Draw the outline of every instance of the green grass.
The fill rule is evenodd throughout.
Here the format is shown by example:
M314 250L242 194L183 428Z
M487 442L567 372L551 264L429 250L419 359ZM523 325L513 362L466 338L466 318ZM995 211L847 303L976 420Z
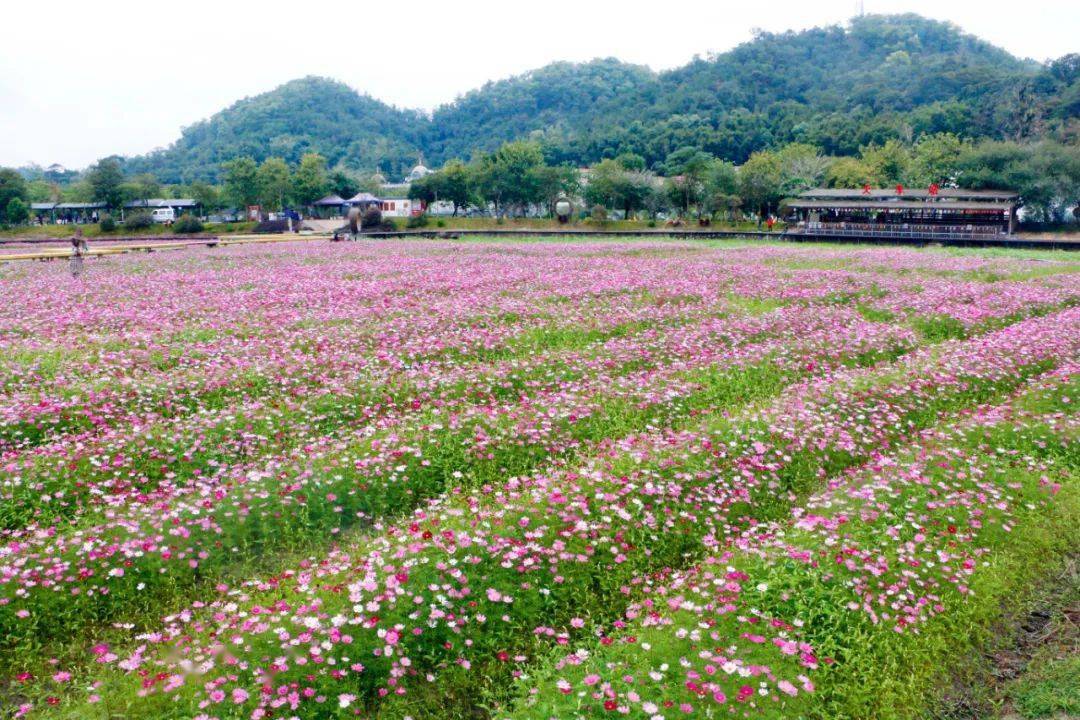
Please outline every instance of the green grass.
M1062 715L1069 717L1080 716L1080 654L1058 660L1051 660L1038 664L1011 685L1009 691L1013 704L1020 715L1026 719L1034 720Z

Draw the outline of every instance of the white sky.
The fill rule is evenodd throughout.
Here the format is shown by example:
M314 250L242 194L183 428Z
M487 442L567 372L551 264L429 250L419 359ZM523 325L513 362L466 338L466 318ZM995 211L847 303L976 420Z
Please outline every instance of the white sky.
M138 154L174 142L182 128L244 97L266 91L288 80L310 74L333 77L394 105L430 109L478 85L556 61L612 56L661 70L681 65L697 54L726 50L750 38L753 28L781 31L843 22L854 14L857 0L763 0L729 3L718 0L544 0L488 0L369 2L182 0L162 4L135 0L52 0L46 4L14 0L3 7L4 26L0 30L0 165L60 163L79 168L107 154ZM1044 60L1080 50L1080 3L1073 0L1028 0L1020 6L992 0L865 0L866 13L914 12L953 23L1020 56Z

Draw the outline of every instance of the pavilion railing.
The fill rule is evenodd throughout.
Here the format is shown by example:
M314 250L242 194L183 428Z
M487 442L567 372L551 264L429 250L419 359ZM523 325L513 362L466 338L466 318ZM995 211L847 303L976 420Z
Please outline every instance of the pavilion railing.
M923 225L893 225L883 226L879 224L849 223L838 224L826 223L812 223L788 230L789 234L816 236L845 237L872 237L921 240L983 239L1006 236L1005 232L997 226L945 226Z

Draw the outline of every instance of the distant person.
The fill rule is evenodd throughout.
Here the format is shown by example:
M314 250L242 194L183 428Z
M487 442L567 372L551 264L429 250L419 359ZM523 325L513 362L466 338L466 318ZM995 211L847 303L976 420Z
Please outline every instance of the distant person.
M350 208L348 215L348 223L350 239L352 241L357 241L362 226L361 211L359 207L354 206Z
M84 255L89 249L81 228L77 228L71 239L72 251L70 262L70 271L73 277L77 278L80 277L83 271Z

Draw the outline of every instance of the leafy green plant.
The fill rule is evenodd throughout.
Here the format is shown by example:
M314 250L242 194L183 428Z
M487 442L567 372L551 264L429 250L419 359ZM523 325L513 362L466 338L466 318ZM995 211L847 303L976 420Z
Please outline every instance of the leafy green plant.
M198 233L203 231L204 227L202 223L199 219L187 214L176 220L172 228L175 233Z
M124 228L128 230L143 230L152 227L154 223L151 214L144 212L138 212L130 215L124 220Z

